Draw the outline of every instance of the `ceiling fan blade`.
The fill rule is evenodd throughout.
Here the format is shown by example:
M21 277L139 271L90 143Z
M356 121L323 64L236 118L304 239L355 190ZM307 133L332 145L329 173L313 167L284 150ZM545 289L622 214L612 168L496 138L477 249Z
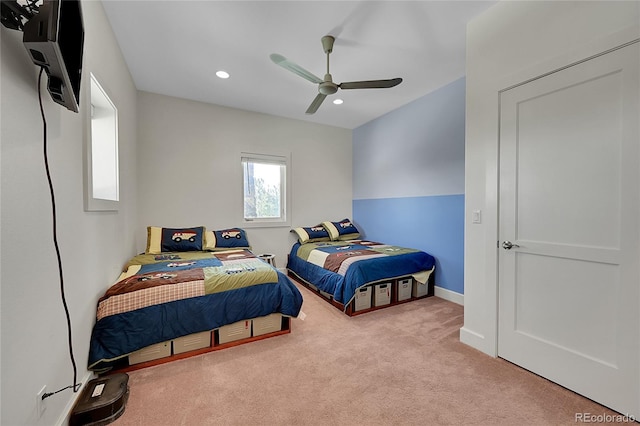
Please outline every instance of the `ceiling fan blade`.
M326 95L319 93L312 102L311 104L306 111L306 114L314 114L322 103L326 97Z
M360 81L352 82L348 82L342 83L338 85L341 89L357 89L380 88L390 88L396 86L402 82L402 78L393 78L395 79L382 80Z
M290 61L282 55L276 54L271 54L270 57L273 62L278 65L300 76L313 83L319 84L323 82L323 80L296 64Z

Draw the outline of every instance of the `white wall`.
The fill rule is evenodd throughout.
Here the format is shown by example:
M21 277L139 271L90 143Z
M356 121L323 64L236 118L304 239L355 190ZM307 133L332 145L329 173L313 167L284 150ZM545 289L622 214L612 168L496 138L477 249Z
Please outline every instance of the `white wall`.
M4 425L51 425L63 420L77 395L68 389L45 400L46 410L40 419L36 413L36 394L44 384L50 393L73 383L73 373L68 353L66 323L59 290L57 265L52 238L52 220L49 194L42 157L42 130L37 91L37 69L30 60L22 43L22 33L1 26L1 33L1 228L1 414L0 423ZM48 95L44 80L42 86L48 130L49 160L56 195L59 244L63 262L66 296L72 320L74 354L78 369L78 381L88 378L87 361L91 329L95 321L96 301L117 276L126 260L135 250L136 192L136 91L105 16L100 2L89 1L82 3L85 29L84 78L82 84L82 96L87 92L89 71L96 73L108 90L120 113L120 151L121 207L118 213L86 213L83 209L83 134L86 104L81 104L81 113L75 114L54 103Z
M324 220L339 220L352 215L352 151L350 130L320 125L144 92L140 92L138 99L139 136L138 157L138 222L139 250L143 251L147 226L184 227L204 225L211 230L242 226L242 171L239 152L246 151L267 154L291 153L291 179L292 227L315 225ZM254 253L268 252L276 254L277 267L286 267L286 257L295 239L288 226L271 228L245 228Z
M467 28L467 59L465 203L465 322L460 335L462 341L492 355L497 355L497 296L498 182L498 91L627 42L639 36L640 2L542 2L538 1L524 2L506 1L498 4L470 22ZM482 224L471 224L472 210L482 210Z

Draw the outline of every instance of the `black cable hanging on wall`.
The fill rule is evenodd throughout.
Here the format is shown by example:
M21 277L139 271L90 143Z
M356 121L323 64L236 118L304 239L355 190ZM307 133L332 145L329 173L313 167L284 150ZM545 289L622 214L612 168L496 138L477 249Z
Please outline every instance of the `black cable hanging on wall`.
M38 79L38 95L40 108L43 124L43 152L45 169L47 177L52 206L53 240L57 259L61 297L66 317L68 336L68 342L69 354L73 369L73 385L65 387L53 392L42 394L42 400L66 389L72 388L74 393L78 391L82 383L77 383L77 368L73 352L71 319L66 299L64 287L64 280L61 256L57 238L57 223L55 194L50 172L48 159L47 140L47 124L42 99L41 86L42 76L45 68L41 68Z

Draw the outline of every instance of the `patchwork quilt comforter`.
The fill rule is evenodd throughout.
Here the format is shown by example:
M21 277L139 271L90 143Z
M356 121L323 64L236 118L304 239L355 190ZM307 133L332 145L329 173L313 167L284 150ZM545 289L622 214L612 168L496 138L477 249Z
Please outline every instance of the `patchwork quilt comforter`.
M389 279L412 275L418 282L426 283L435 266L435 260L433 256L419 250L394 246L363 240L319 242L301 244L297 243L293 245L289 257L287 268L296 275L324 292L331 294L336 301L345 305L345 309L354 297L356 290L363 286Z
M258 258L248 250L231 250L223 252L177 252L158 254L141 254L131 259L116 283L98 300L97 319L92 332L89 357L89 369L98 371L108 369L113 362L141 348L189 334L210 330L242 320L268 315L277 312L287 316L297 317L303 300L300 292L286 276Z

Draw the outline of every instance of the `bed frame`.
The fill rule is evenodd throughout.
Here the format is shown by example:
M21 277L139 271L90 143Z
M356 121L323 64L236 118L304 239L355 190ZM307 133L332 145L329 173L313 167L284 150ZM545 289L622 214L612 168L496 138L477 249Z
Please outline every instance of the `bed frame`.
M355 301L351 301L346 307L343 303L338 302L329 294L320 290L314 285L306 281L290 270L287 270L288 276L296 282L302 285L333 306L342 311L349 316L355 316L369 312L387 308L393 306L429 297L434 295L435 273L431 273L428 279L427 286L427 290L426 294L416 297L413 296L404 300L398 300L397 295L397 291L398 281L406 278L410 278L410 276L384 280L381 282L391 282L392 286L390 303L379 306L373 306L373 302L370 308L356 310ZM380 283L372 283L367 286L374 286Z
M281 316L281 326L280 330L230 341L224 343L220 343L220 329L210 330L210 342L209 346L204 347L180 353L174 353L173 348L170 355L142 362L129 364L129 356L123 357L114 364L113 368L107 371L99 373L99 375L112 374L116 372L128 372L166 363L232 347L290 333L291 331L291 317ZM176 341L183 338L179 338L158 344L168 344L171 349Z

